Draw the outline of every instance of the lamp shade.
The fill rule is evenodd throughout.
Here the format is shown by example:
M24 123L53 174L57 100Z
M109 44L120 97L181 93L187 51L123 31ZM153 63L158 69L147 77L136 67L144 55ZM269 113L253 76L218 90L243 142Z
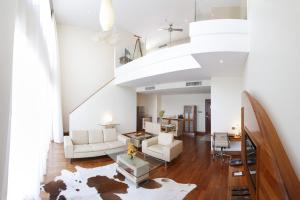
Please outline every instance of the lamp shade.
M106 123L111 123L113 120L113 118L111 114L110 113L106 113L103 119L103 122Z
M99 17L101 28L102 26L103 31L110 31L114 25L114 19L115 21L114 14L114 13L112 5L112 0L101 0L101 5Z

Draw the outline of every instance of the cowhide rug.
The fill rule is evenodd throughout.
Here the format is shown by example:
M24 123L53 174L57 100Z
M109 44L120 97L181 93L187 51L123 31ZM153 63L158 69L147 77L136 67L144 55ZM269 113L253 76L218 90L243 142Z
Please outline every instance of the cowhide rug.
M97 200L101 199L106 200L117 200L121 199L126 200L177 200L182 199L197 186L194 184L181 184L166 178L158 178L144 182L138 188L132 183L126 179L123 175L116 173L116 163L105 166L94 168L84 168L76 166L76 172L72 172L67 170L62 170L61 175L55 178L55 180L47 184L41 186L41 190L50 194L50 200L84 200Z

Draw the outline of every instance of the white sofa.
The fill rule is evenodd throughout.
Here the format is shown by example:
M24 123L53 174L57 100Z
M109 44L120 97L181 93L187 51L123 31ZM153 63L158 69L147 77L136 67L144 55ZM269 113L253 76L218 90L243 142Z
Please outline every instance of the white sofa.
M159 133L159 135L155 137L145 140L142 143L142 152L145 154L165 161L165 165L167 162L171 162L174 159L179 156L183 149L183 144L181 140L174 140L174 138L173 134L167 133Z
M93 157L105 155L108 151L115 152L122 151L127 149L127 145L130 139L123 135L117 133L116 129L112 128L110 129L95 130L83 131L71 131L69 136L64 136L64 149L65 157L70 159L75 158L80 158Z

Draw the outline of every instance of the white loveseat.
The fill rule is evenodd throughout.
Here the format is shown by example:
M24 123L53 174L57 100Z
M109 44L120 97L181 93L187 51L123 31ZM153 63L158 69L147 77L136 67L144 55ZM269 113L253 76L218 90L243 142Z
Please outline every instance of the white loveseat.
M167 162L171 162L174 159L179 156L183 149L183 144L181 140L174 140L173 135L174 134L166 133L159 133L159 135L155 137L145 140L142 143L142 151L143 153L151 156L165 161L165 165Z
M71 131L69 136L64 136L64 148L65 158L80 158L93 157L105 155L108 151L115 152L122 151L127 149L127 145L130 139L123 135L117 133L116 129L111 128L109 129L96 130L82 131Z

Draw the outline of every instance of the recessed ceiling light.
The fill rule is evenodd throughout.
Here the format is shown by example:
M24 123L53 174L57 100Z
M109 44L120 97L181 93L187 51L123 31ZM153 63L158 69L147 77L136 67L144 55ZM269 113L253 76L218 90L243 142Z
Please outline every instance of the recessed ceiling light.
M223 58L222 60L221 58L219 61L220 64L223 64L224 62Z

